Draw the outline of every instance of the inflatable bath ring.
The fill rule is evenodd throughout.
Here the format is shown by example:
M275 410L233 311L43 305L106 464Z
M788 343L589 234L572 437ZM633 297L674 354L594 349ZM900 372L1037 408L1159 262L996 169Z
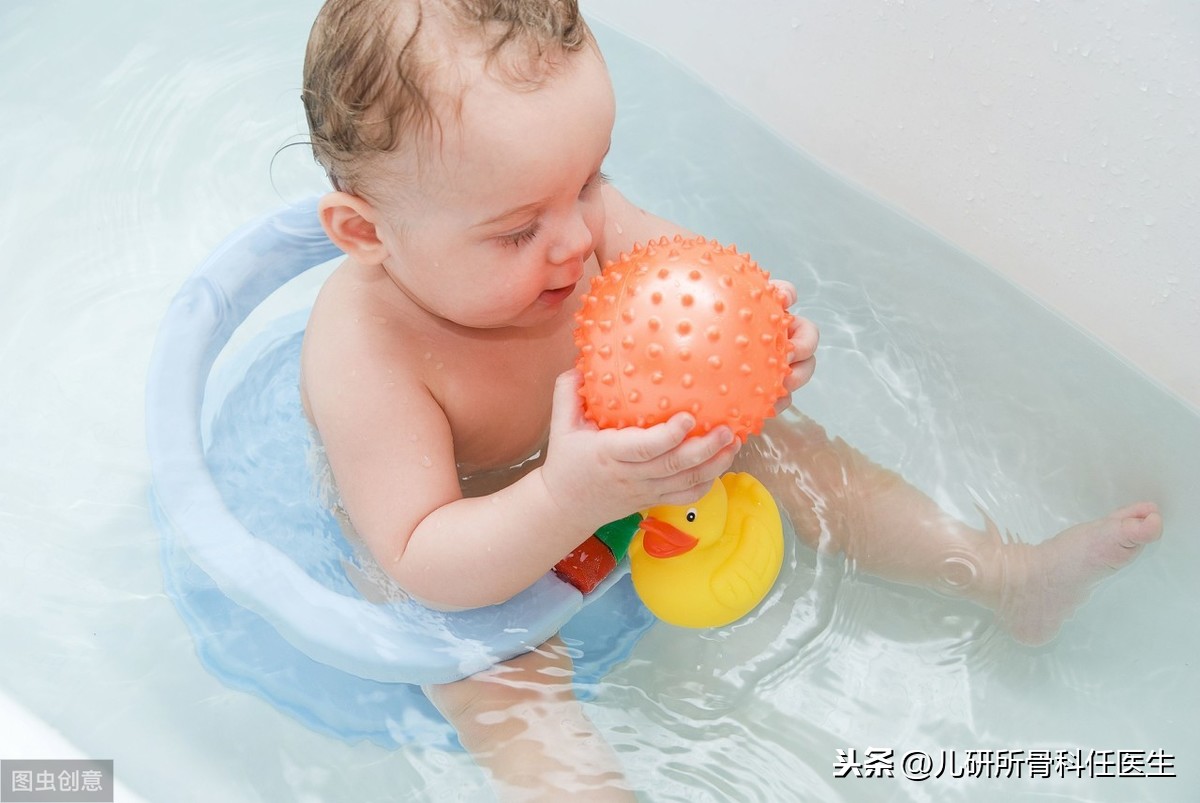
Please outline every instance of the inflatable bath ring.
M550 573L504 605L456 613L437 613L410 601L368 602L346 579L343 562L350 554L331 515L323 515L306 462L308 433L300 409L296 383L301 319L247 363L291 370L272 379L282 395L262 405L289 441L280 474L263 479L297 488L295 506L314 508L322 533L289 533L270 539L246 525L254 510L231 504L209 464L220 426L212 420L231 399L211 398L213 364L237 327L271 293L304 271L341 255L322 233L313 200L270 215L235 232L193 273L172 301L157 336L148 375L146 400L147 438L153 483L152 508L161 533L165 587L189 627L204 665L229 685L258 693L317 729L352 740L367 738L386 746L410 742L453 744L453 733L420 692L419 684L451 682L531 649L558 632L576 652L577 682L585 687L623 658L654 620L635 598L624 563L587 596ZM342 545L306 562L291 552L293 543L306 544L311 537ZM292 512L265 510L262 519L287 523ZM269 354L284 357L274 363L257 358Z

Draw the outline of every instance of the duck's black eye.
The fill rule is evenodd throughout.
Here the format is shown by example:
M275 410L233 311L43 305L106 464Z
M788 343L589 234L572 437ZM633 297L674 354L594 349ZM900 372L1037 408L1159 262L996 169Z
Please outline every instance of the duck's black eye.
M686 519L689 523L695 521L697 517L697 513L696 509L689 509L686 514Z

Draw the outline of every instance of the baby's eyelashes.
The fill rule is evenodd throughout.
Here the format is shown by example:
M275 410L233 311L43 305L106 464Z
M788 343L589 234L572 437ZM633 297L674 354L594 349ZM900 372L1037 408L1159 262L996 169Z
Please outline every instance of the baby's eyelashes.
M580 190L580 196L583 196L594 190L598 190L601 186L610 182L609 176L602 171L599 171L591 177L588 180Z
M533 240L537 235L540 228L540 222L535 220L532 224L521 230L516 232L499 236L497 239L502 245L516 247L523 245Z

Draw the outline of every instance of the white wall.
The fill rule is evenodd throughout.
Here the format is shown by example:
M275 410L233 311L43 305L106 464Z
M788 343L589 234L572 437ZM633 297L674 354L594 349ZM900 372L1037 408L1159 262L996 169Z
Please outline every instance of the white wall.
M747 0L581 0L586 13L674 57L814 157L993 266L1200 409L1200 2L1193 0Z

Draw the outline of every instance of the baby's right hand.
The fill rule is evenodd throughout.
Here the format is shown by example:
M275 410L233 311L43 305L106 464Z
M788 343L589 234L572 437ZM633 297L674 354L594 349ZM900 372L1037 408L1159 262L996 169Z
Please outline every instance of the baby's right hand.
M678 413L667 421L647 428L600 429L584 417L579 389L581 378L576 369L561 374L556 381L547 456L541 471L548 491L560 506L571 511L590 530L639 510L660 504L687 504L698 500L711 486L712 482L729 468L740 445L728 427L719 427L702 436L686 437L696 423L688 413Z

